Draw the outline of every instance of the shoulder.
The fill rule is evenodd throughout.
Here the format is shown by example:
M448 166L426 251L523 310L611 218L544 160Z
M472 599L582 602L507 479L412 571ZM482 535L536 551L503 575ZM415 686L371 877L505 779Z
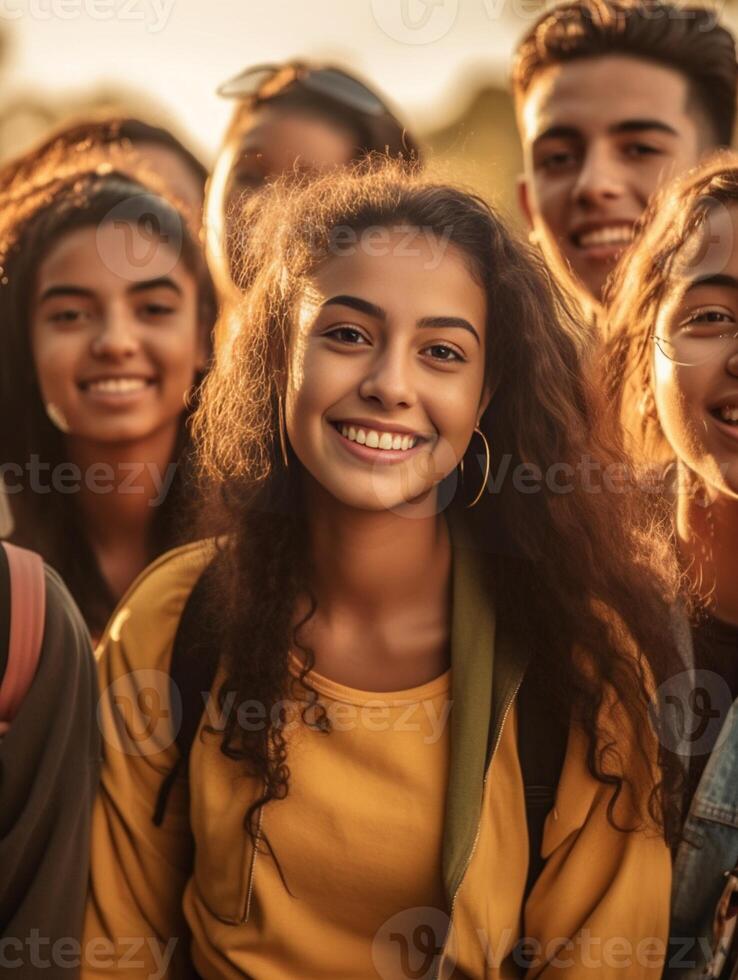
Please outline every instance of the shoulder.
M123 661L127 670L150 668L168 670L172 647L182 613L191 592L205 569L216 555L216 543L213 539L188 544L164 554L141 573L121 600L112 616L98 647L98 655L101 660L109 656Z
M91 652L91 643L88 630L79 609L59 574L48 565L44 565L45 589L45 630L44 649L52 640L57 647L60 639L65 640L65 662L69 664L75 650L78 659L89 660Z

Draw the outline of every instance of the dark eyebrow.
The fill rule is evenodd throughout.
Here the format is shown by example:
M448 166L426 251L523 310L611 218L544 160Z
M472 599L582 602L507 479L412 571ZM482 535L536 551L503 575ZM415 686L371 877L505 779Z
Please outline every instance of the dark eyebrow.
M89 299L94 297L93 291L88 289L71 285L61 284L52 286L44 290L39 300L41 303L57 296L72 296Z
M338 295L327 300L322 304L323 308L332 305L344 305L383 321L387 319L386 312L380 307L366 300L350 295ZM481 343L478 333L469 321L461 317L445 316L432 316L421 318L416 325L420 328L460 328L468 331L476 338L477 342Z
M649 131L655 130L675 137L679 135L677 131L671 126L659 120L651 119L633 119L620 122L610 127L609 132L616 134L621 133L625 133Z
M469 321L461 317L445 316L436 316L432 317L425 317L418 321L418 328L434 328L438 329L451 328L458 328L463 329L469 332L476 338L477 342L481 344L480 338L476 330Z
M625 133L636 133L656 130L672 136L679 135L673 127L659 120L645 118L624 120L609 127L608 132L615 135ZM566 125L553 125L537 136L534 141L534 145L546 139L582 139L582 132L575 127Z
M50 287L42 292L39 302L44 302L57 296L74 297L89 299L94 298L94 291L89 289L73 285L59 284ZM169 288L181 296L183 291L175 281L168 277L161 277L135 283L128 289L129 293L137 293L156 288Z
M342 294L327 299L322 305L323 308L333 305L341 305L346 306L379 320L386 320L386 313L382 308L366 300L350 295Z
M165 276L149 280L142 281L132 284L128 291L130 293L137 293L157 288L168 288L182 296L182 289L174 280L169 277Z
M687 287L687 291L700 286L708 286L725 287L738 290L738 278L725 274L717 273L713 275L706 275L698 277L689 283Z
M581 139L581 132L576 127L563 125L554 125L545 130L534 139L534 145L546 139Z

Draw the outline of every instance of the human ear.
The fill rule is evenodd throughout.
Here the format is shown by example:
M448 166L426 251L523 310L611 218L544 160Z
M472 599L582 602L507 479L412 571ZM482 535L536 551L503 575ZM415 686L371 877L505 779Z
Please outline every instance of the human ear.
M479 422L486 411L490 402L496 386L489 383L486 383L483 390L477 415L478 421Z
M517 198L519 207L526 220L529 228L533 229L533 221L532 212L530 204L530 187L527 176L524 173L517 176L516 186Z

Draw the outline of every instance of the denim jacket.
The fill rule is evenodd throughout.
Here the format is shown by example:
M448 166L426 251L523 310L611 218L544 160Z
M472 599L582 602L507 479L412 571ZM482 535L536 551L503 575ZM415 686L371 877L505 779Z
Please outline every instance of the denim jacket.
M738 860L738 699L726 716L718 742L710 757L691 805L682 840L677 851L674 867L672 899L671 950L666 976L683 980L700 977L712 950L712 925L714 913L725 884L725 873L733 868Z

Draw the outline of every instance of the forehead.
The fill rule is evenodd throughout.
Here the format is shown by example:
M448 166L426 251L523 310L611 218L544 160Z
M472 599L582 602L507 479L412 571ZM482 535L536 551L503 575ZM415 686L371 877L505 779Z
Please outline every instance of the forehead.
M276 153L280 150L324 157L339 163L345 163L353 150L354 134L314 112L291 110L284 107L265 105L256 108L238 135L239 151L243 153L257 150Z
M124 288L134 283L167 276L182 283L192 278L175 249L157 237L153 237L130 223L110 221L98 226L89 226L75 229L64 234L53 244L38 267L37 284L51 280L68 284L85 285L94 291L106 286Z
M686 289L690 284L708 277L725 275L738 280L738 202L730 204L715 203L703 225L687 243L676 258L673 279Z
M467 317L482 330L486 316L486 294L474 277L467 257L460 249L437 237L425 229L411 228L394 229L375 227L360 235L355 246L349 246L323 262L311 277L310 297L321 300L339 294L352 294L385 308L391 320L394 315L414 317L450 315Z
M626 120L648 119L661 121L680 131L689 121L685 113L688 93L688 81L681 73L669 67L626 55L609 55L579 59L554 65L536 75L520 106L523 140L530 143L552 126L568 126L578 129L584 137L597 135Z

